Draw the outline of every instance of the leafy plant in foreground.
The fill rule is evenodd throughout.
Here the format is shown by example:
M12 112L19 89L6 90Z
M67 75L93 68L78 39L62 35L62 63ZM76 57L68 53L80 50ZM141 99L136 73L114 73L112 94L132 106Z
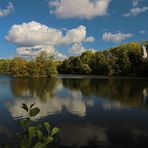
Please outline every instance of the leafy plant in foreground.
M20 120L19 123L23 129L24 132L22 136L22 134L17 134L18 138L19 148L46 148L49 144L50 143L54 141L54 137L58 132L59 134L59 128L56 127L52 128L51 127L48 122L44 122L43 124L32 125L32 118L38 115L40 111L41 110L37 107L34 107L35 103L28 106L26 104L22 104L22 106L21 106L27 113L27 118L23 119ZM46 130L46 132L42 132L45 130Z

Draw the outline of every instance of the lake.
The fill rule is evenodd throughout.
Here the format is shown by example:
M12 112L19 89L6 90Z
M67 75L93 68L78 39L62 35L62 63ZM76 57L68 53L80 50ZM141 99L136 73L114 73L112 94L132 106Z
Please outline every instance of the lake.
M14 78L6 76L0 76L0 144L5 143L13 144L15 148L15 135L20 129L16 121L22 117L26 116L25 112L20 107L22 103L30 104L35 102L37 106L41 109L41 113L37 118L37 122L44 121L49 121L52 125L57 126L61 129L60 136L60 141L61 147L101 147L106 148L110 147L117 148L123 147L124 148L143 148L148 147L148 79L128 78L117 77L111 78L106 77L76 76L57 76L59 77L54 79L40 78Z

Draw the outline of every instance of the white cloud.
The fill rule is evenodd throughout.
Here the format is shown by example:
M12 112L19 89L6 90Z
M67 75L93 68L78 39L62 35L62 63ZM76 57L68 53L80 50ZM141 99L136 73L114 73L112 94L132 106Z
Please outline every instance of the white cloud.
M86 37L86 27L82 25L78 27L78 28L67 31L66 35L67 36L63 37L63 41L61 42L66 43L79 43L85 41Z
M94 42L95 40L95 38L93 37L88 37L84 40L87 42Z
M138 6L141 2L146 1L144 0L132 0L132 6L134 7Z
M141 13L143 13L147 11L148 11L148 7L140 7L142 8L138 7L135 7L131 9L130 10L128 13L124 13L123 16L125 17L136 16Z
M62 59L66 58L66 56L56 50L56 47L62 45L68 45L70 46L77 43L79 44L83 42L93 42L95 39L92 37L87 37L87 34L86 27L82 25L77 28L69 30L66 30L65 35L63 35L63 33L60 29L50 28L47 26L34 21L28 23L24 23L20 25L13 25L6 36L5 35L5 39L9 42L16 44L18 48L17 49L17 54L19 55L30 56L34 56L38 54L39 52L44 51L52 56L56 57L54 58Z
M14 10L14 9L13 5L10 1L5 9L1 9L0 7L0 17L3 17L8 15L12 13Z
M102 37L104 41L105 40L106 41L119 42L134 36L133 34L127 33L123 33L119 32L117 33L105 32Z
M47 45L35 45L37 46L27 47L19 47L15 50L17 50L17 54L19 55L30 56L28 55L33 56L35 56L41 52L43 51L46 52L46 53L51 55L52 56L53 56L55 52L55 48L54 50L53 46Z
M133 7L135 7L139 5L139 3L143 0L133 0L132 3Z
M69 57L67 57L67 56L57 51L56 51L53 56L54 56L54 58L59 60L63 60Z
M86 49L81 45L83 44L78 43L74 43L76 44L73 44L71 48L70 47L69 51L74 54L78 54L78 55L86 51Z
M141 13L146 13L144 12L148 11L148 7L147 6L139 7L140 2L145 1L143 0L132 0L132 6L133 6L129 11L129 12L123 14L124 17L136 16L140 14Z
M31 57L33 58L37 56L39 53L44 52L45 52L51 56L52 56L56 59L59 60L63 60L67 58L67 56L63 54L56 50L53 46L47 45L35 45L37 46L29 47L18 47L16 50L16 52L18 56Z
M97 16L103 16L107 14L108 7L111 0L53 0L49 2L49 6L52 8L54 8L49 12L54 14L59 18L64 18L62 19L73 18L90 19L91 19Z
M62 37L62 32L58 30L53 28L49 28L48 26L40 24L40 23L33 21L32 22L26 23L24 23L20 25L13 25L8 33L9 34L5 37L7 41L12 42L20 46L33 46L43 44L53 44L51 45L57 44Z
M140 30L139 33L141 34L145 34L147 32L144 30Z
M69 48L70 53L77 55L81 55L82 53L89 50L94 51L96 50L94 49L88 49L84 48L82 44L80 43L75 43L75 45L74 43L70 49Z
M67 30L66 34L64 37L61 30L50 28L47 26L34 21L28 23L24 23L20 25L13 25L8 33L9 34L5 37L7 41L12 42L20 46L33 46L43 44L57 45L64 44L69 44L83 42L91 42L95 39L92 37L87 37L86 34L87 34L86 27L82 25L75 29Z

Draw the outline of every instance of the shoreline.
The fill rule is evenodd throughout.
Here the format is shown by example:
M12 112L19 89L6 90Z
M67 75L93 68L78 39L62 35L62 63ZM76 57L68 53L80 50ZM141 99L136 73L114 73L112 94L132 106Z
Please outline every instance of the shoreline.
M132 76L107 76L103 75L105 76L97 75L87 75L73 74L57 74L57 76L52 78L68 79L148 79L148 77L144 77ZM0 74L0 77L4 77L6 76L12 78L29 78L27 79L34 78L44 78L42 79L47 78L51 78L49 77L13 77L12 75L8 74Z
M144 77L132 76L107 76L103 75L105 76L97 75L79 75L75 74L77 75L73 74L59 74L58 73L57 78L69 78L73 79L71 78L75 79L74 78L79 79L83 78L81 79L85 78L98 79L148 79L148 77Z

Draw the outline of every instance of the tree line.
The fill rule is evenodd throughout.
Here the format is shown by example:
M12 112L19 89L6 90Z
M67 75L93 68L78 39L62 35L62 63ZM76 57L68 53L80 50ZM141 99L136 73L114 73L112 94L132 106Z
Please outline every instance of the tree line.
M87 74L102 75L106 75L110 76L114 75L131 76L148 76L148 57L144 57L144 53L142 45L135 42L130 42L132 43L125 44L105 50L96 52L88 51L84 52L81 56L70 57L62 62L62 64L58 66L58 69L59 73L68 74ZM147 53L148 53L148 48L147 48L148 42L144 42L147 49Z
M34 59L29 61L24 59L20 57L17 57L13 59L9 60L0 60L0 74L9 74L15 77L55 77L58 72L57 69L57 62L54 62L52 57L49 56L45 54L47 53L42 52Z
M143 41L142 45L136 42L132 42L127 44L123 44L116 47L113 47L106 50L98 51L95 52L91 51L87 51L83 53L79 56L72 56L67 59L63 61L57 61L55 60L50 56L43 52L38 55L35 59L31 60L26 60L22 58L18 57L13 59L6 59L0 60L0 74L9 74L16 77L55 77L58 73L61 74L84 74L91 75L89 74L98 75L105 75L110 76L114 75L129 76L148 76L148 57L144 57L144 51L142 46L143 44L146 48L148 54L148 41Z

